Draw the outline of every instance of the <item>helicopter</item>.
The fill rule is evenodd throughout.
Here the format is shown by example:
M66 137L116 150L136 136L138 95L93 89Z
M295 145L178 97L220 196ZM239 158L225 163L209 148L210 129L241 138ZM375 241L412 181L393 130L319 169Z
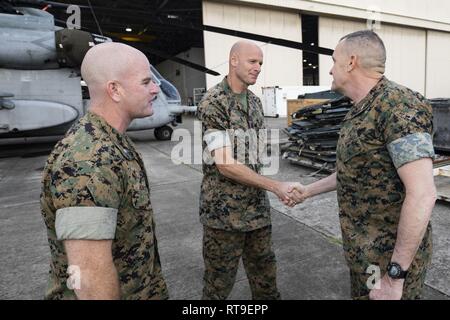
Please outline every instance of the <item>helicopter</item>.
M0 46L0 140L26 141L31 137L63 136L74 122L86 113L89 105L89 96L87 88L81 77L79 69L84 56L89 49L96 44L113 41L111 38L81 30L56 27L53 15L46 11L27 7L2 6L0 12L0 43L9 45ZM196 106L182 106L179 91L151 65L151 70L160 87L160 91L153 105L154 112L152 116L133 120L128 129L130 131L154 129L156 140L170 140L173 130L168 124L175 126L182 122L181 115L185 112L196 112Z
M94 45L107 41L121 41L137 47L148 56L157 57L174 61L199 71L216 76L221 75L216 71L163 52L150 45L127 42L129 37L122 37L112 33L104 36L95 16L93 8L88 0L89 6L79 4L75 5L83 10L91 11L100 33L81 25L74 29L61 27L61 23L67 26L67 21L61 20L60 9L64 10L69 7L69 3L39 0L0 0L0 42L7 45L0 47L0 144L9 139L17 143L17 138L31 142L35 137L62 136L76 120L86 113L89 103L88 91L81 78L79 68L86 52ZM151 70L160 84L160 92L154 103L154 114L150 117L133 120L127 131L153 129L157 140L170 140L173 130L169 125L175 126L182 121L182 113L187 112L196 112L196 106L182 106L179 91L152 66ZM320 54L332 55L332 49L313 47L297 42L184 21L179 19L169 19L170 15L156 13L152 15L154 23L169 24L190 34L207 31L225 34L274 44ZM169 2L165 0L158 5L157 11L167 6ZM140 37L145 36L146 27L139 33ZM54 13L48 13L47 8L54 9ZM137 10L124 10L135 14Z

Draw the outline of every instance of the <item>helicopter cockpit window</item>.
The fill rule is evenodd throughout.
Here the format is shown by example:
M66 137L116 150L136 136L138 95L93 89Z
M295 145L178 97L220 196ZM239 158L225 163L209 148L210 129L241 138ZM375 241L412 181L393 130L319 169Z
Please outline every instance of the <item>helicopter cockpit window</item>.
M161 90L164 94L169 102L174 101L178 102L182 100L179 93L175 86L173 85L162 77L158 71L152 66L150 66L151 70L152 73L155 78L159 80L160 84L160 86L159 84Z

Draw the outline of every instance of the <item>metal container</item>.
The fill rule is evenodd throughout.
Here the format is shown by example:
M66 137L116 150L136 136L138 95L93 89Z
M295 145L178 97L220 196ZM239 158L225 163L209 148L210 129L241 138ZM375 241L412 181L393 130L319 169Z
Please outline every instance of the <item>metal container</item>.
M435 134L434 135L434 146L436 150L441 151L450 152L450 99L444 98L446 99L434 99L430 100L433 109L434 125Z

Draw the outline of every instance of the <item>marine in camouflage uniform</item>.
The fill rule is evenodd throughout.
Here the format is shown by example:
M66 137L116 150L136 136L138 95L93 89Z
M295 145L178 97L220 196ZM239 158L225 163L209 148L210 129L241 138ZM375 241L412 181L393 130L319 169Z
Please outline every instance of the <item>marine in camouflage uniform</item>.
M267 191L238 183L222 175L215 164L210 164L203 162L203 178L200 197L200 221L204 225L203 246L203 254L205 267L203 299L226 299L231 291L234 284L239 261L241 256L245 267L254 299L279 299L280 295L276 286L276 264L275 255L272 249L270 207ZM250 128L257 131L265 128L262 105L258 97L248 90L241 94L236 94L232 92L225 77L223 81L208 91L200 103L198 110L198 117L202 124L203 135L214 132L223 132L227 130L242 130L247 133ZM246 145L245 156L247 160L244 164L258 174L263 166L258 162L252 164L249 141L245 140ZM232 132L228 131L231 135L233 155L238 160L238 144L242 143L243 135L238 134L233 137ZM204 151L208 148L207 144L204 139L203 144Z
M405 197L405 188L396 170L403 165L422 158L434 157L432 138L432 108L421 95L395 83L383 77L364 99L352 107L342 124L337 150L337 191L345 256L350 269L352 297L356 299L368 297L370 291L366 283L370 275L366 272L370 265L379 266L382 274L386 271L395 247L401 210ZM431 262L432 244L431 224L429 224L420 246L410 267L404 284L403 299L419 299L424 284L426 269Z
M122 299L165 299L169 297L162 273L155 232L155 226L149 192L149 186L143 162L132 141L124 134L119 133L102 118L94 113L89 112L70 129L63 140L58 143L49 157L43 173L41 201L42 214L46 225L51 254L50 271L46 299L76 299L75 293L67 287L68 273L68 261L63 244L63 240L112 240L112 256L118 275Z

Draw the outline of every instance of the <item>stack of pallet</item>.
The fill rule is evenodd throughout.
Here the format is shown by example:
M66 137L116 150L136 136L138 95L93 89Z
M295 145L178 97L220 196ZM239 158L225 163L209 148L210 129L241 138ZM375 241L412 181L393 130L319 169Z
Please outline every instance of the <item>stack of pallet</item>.
M339 98L330 100L314 105L303 108L292 114L292 125L284 130L289 137L289 143L285 150L283 157L289 160L293 163L320 170L331 172L335 171L336 159L336 148L342 121L352 106L352 102L346 97Z
M450 152L450 130L449 126L450 120L450 99L446 98L442 98L438 99L433 99L429 100L430 103L433 109L435 134L434 137L434 145L436 150L446 152Z

